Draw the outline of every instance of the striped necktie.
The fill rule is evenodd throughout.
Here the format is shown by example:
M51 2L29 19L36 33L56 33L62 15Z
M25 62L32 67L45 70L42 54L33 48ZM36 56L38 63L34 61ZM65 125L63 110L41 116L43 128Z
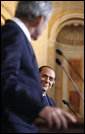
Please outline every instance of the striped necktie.
M45 93L42 94L43 102L45 104L50 105L47 97Z

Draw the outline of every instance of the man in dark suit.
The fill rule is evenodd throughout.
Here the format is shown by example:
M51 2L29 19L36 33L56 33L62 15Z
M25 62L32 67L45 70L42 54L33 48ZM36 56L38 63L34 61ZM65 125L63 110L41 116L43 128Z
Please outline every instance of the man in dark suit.
M34 52L30 43L30 39L37 40L44 30L49 20L52 13L52 3L49 1L19 1L16 10L15 14L15 18L12 20L7 20L4 26L2 26L1 31L1 107L2 105L1 112L1 133L35 133L39 132L37 127L36 126L33 122L37 117L41 117L45 119L50 127L52 127L54 123L56 124L56 128L59 129L62 125L66 130L67 126L67 119L75 123L75 119L68 113L59 109L53 108L44 104L42 104L42 93L41 84L40 80L38 67Z
M41 82L41 86L43 91L42 98L43 103L44 103L50 106L56 107L56 105L53 99L47 95L47 91L52 88L55 82L55 78L56 79L54 68L53 70L50 66L41 66L39 69Z

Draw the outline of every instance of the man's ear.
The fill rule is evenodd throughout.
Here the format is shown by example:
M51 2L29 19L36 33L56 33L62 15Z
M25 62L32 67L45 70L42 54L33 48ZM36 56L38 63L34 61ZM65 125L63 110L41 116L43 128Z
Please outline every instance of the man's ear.
M54 82L52 85L53 88L54 84Z
M55 82L52 84L52 88L54 86Z

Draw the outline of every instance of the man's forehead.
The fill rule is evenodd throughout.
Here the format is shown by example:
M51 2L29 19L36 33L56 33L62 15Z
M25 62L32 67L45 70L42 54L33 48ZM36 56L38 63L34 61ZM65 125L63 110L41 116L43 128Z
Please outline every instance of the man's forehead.
M47 67L43 67L42 70L43 71L54 72L55 73L53 69Z
M54 70L50 69L52 68L45 67L43 68L42 69L41 73L51 75L49 76L54 76L55 78L55 74Z

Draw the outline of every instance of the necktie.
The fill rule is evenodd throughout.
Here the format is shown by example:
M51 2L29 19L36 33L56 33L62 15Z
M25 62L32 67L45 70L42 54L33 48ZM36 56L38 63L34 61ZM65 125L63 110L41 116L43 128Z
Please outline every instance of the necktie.
M43 101L44 104L49 105L50 105L47 97L46 94L43 93L42 95Z

